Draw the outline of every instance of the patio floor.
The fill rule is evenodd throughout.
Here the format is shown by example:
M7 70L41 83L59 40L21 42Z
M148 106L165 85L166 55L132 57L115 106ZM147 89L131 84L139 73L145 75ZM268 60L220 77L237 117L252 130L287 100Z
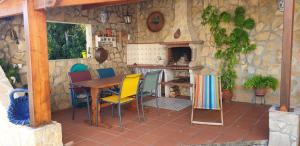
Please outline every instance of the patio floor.
M86 109L81 109L77 110L74 122L71 118L72 110L69 109L53 113L53 120L62 123L63 142L65 143L73 141L75 146L120 146L124 145L135 146L168 146L185 145L200 144L221 143L238 141L261 140L268 138L268 110L269 106L257 105L249 103L233 102L223 104L224 110L224 126L191 125L190 123L191 107L187 108L178 112L168 110L160 109L160 114L158 114L156 109L154 108L147 107L145 115L147 120L138 123L136 111L128 110L129 109L124 110L123 121L124 129L122 132L118 127L118 119L116 115L112 118L110 108L105 109L104 122L110 124L111 128L95 127L91 126L84 122L87 118L87 114ZM199 111L197 117L198 118L204 120L208 120L208 119L216 121L218 113L214 111Z

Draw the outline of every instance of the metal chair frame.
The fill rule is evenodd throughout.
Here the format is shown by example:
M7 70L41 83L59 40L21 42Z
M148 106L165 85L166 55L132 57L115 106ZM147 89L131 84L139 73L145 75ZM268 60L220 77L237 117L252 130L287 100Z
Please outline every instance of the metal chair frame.
M69 79L70 83L70 93L69 93L71 98L72 106L72 120L76 119L75 118L75 113L76 105L74 105L73 101L74 99L73 98L75 97L77 101L77 96L79 96L75 93L74 89L77 88L81 88L79 87L75 87L71 78L69 74L69 72L67 75ZM84 89L84 94L86 95L86 99L85 97L84 99L87 105L88 118L91 124L92 124L91 115L90 106L91 98L87 91L87 90ZM83 103L82 101L81 103ZM78 104L77 102L76 104Z
M154 89L154 92L156 100L156 104L158 113L159 113L158 95L158 89L159 81L159 77L162 72L162 70L158 70L160 71L147 72L144 78L145 79L147 78L147 76L152 75L157 75L157 78L155 82L156 82L156 85L152 91L150 91L150 94L151 96ZM144 93L145 80L144 81L142 84L140 91L141 104L142 110L142 115L144 120L145 120L144 113L144 107L143 103Z
M124 80L127 78L132 78L134 77L129 77L125 76L122 80L122 84L120 88L120 94L118 96L118 109L119 123L119 127L122 128L123 128L122 125L122 120L121 109L121 105L129 103L133 101L134 100L127 101L129 102L120 103L120 98L122 91ZM135 97L136 99L137 105L136 103L137 107L138 117L140 120L140 115L138 105L138 95L137 97L138 92L138 88L139 84L137 84L137 89ZM98 128L98 106L101 110L101 105L99 101L98 102L97 100L97 104L98 104L96 108L97 113L96 116L97 116L96 121L96 125ZM113 105L114 105L114 103L110 103ZM103 119L103 117L100 118ZM100 101L102 100L101 98ZM101 115L103 115L102 113ZM98 100L98 97L97 99Z

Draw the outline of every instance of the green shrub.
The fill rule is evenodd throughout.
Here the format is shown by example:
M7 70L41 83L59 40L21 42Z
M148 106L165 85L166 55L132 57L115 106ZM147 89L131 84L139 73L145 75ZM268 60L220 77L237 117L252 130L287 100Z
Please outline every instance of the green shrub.
M270 88L274 91L275 91L278 85L278 80L270 75L266 76L259 75L255 75L253 76L246 80L246 81L243 86L246 88Z
M16 84L20 82L19 68L17 67L15 67L11 64L10 64L2 59L0 59L0 65L4 71L6 75L6 76L9 80L11 84L15 87ZM15 83L14 80L12 78L13 76L15 79Z

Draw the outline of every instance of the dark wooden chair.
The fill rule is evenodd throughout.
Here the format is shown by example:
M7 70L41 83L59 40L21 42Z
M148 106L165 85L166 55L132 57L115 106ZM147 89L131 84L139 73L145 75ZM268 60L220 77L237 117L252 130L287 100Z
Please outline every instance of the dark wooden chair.
M89 71L80 71L78 72L69 72L68 75L70 82L70 95L72 103L73 112L72 114L72 118L74 121L75 114L75 110L76 108L80 108L86 106L87 106L88 113L88 117L91 122L90 104L91 100L90 95L90 90L89 88L79 87L74 86L73 83L90 80L92 79L91 75Z

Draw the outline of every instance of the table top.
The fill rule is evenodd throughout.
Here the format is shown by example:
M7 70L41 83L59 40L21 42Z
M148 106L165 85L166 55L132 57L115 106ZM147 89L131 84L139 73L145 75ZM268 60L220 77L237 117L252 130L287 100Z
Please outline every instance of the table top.
M124 76L122 75L118 75L120 76L117 76L109 78L100 79L98 78L99 79L94 79L86 81L76 82L78 83L73 83L74 86L86 87L93 88L105 88L110 87L115 85L119 85L121 83Z

